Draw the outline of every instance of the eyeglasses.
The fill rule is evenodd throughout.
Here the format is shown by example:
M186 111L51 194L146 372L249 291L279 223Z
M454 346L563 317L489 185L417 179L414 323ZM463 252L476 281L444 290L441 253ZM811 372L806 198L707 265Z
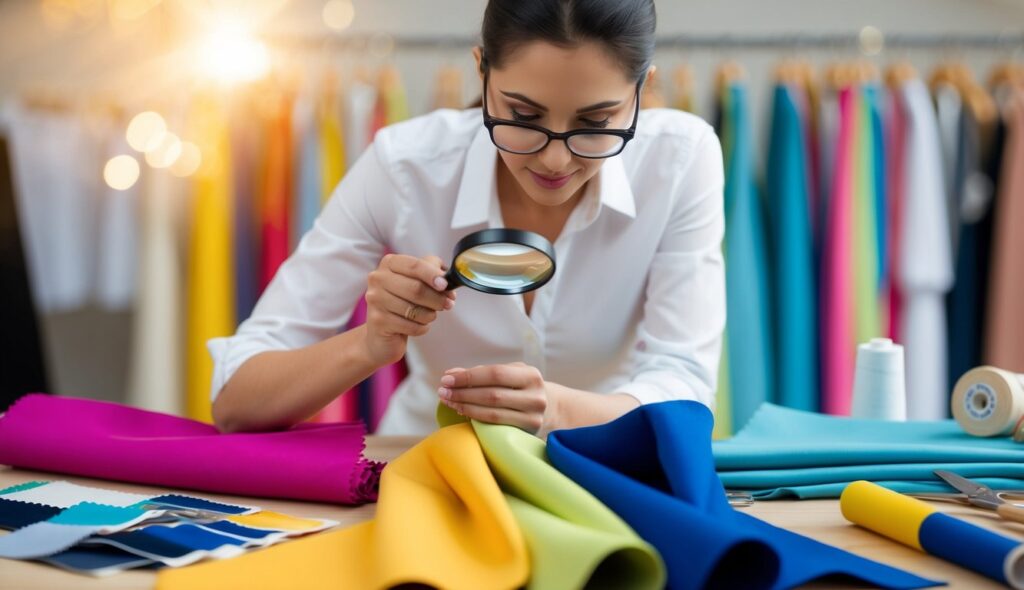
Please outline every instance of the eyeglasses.
M595 159L608 158L621 153L625 146L634 136L640 108L639 99L643 78L637 81L635 99L636 105L632 123L628 129L578 129L560 133L551 131L543 127L529 123L495 118L489 115L487 104L488 71L484 75L483 97L482 102L484 123L495 146L506 152L522 155L537 153L545 149L552 140L563 140L572 154L582 158Z

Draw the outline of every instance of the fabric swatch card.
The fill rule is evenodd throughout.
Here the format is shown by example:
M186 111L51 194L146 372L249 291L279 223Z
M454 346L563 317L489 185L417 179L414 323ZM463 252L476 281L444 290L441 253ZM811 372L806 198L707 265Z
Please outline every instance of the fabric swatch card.
M92 547L78 546L38 560L72 572L100 577L106 577L128 569L158 566L158 562L125 552L113 547Z
M19 559L32 559L53 555L71 547L94 534L110 534L163 514L161 511L152 511L129 507L110 506L88 502L82 502L64 509L47 520L30 524L0 537L0 557Z

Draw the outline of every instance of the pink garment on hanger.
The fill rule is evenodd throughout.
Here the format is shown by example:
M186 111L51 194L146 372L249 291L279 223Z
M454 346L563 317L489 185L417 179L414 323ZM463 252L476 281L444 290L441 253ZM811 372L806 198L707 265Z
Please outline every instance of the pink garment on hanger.
M888 274L887 278L889 307L888 335L894 342L902 342L901 326L903 293L899 280L902 232L903 223L906 127L906 117L902 103L897 93L893 92L889 96L887 127L885 135L887 168L886 172L889 220L887 241L888 245Z
M994 224L984 359L985 363L1016 372L1024 372L1024 89L1017 88L1008 103L1004 121L1006 125L1006 136L1000 175Z
M822 411L829 414L848 415L850 410L855 354L853 285L853 160L858 130L856 96L852 88L845 88L839 93L840 125L832 186L823 240L821 290L822 319L821 336L822 358Z
M290 251L290 239L293 179L291 162L292 148L291 109L290 102L280 98L280 103L272 114L268 123L268 138L265 164L264 191L261 208L261 226L262 234L259 290L263 291L273 278L281 264L287 259Z

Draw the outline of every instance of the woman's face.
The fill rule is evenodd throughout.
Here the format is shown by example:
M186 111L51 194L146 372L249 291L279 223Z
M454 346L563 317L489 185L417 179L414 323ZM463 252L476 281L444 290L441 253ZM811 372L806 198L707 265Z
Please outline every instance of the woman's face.
M495 118L533 123L554 132L563 132L576 129L626 129L632 124L635 108L636 80L630 80L622 67L607 55L606 50L594 41L569 49L538 41L520 47L504 58L501 69L491 68L488 79L487 104L489 114ZM600 168L604 160L581 158L570 152L564 141L552 140L541 152L521 155L498 150L502 161L526 194L537 204L555 206L567 203Z

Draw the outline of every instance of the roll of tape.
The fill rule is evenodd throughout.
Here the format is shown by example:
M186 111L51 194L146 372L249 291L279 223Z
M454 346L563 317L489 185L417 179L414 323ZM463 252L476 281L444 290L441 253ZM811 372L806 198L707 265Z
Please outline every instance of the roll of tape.
M1024 415L1024 386L1020 375L990 366L981 366L973 369L964 374L956 383L951 401L951 408L953 416L965 431L978 437L1003 436L1012 434Z

